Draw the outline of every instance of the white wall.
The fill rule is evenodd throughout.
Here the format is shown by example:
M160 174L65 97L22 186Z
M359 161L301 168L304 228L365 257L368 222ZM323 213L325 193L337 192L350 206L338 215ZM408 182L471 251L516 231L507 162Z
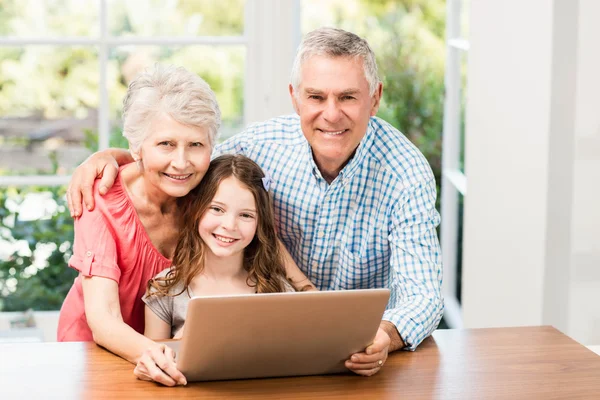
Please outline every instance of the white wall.
M597 41L600 36L600 26L597 21L600 14L600 2L596 0L579 0L579 14L576 101L575 151L573 197L571 231L572 243L570 262L571 280L569 288L569 334L585 344L600 344L600 96L600 48Z
M294 112L288 90L290 75L295 54L301 39L300 34L299 0L253 0L246 3L246 20L253 23L246 23L246 35L248 39L247 69L245 87L245 99L244 112L246 124L265 120L277 116Z
M525 2L514 0L491 0L483 2L471 2L467 113L466 166L469 188L465 203L463 278L463 311L465 327L531 325L548 324L553 325L586 344L600 343L600 238L600 111L597 94L600 90L600 53L596 43L600 33L600 25L594 20L600 13L600 2L593 0L532 0Z
M465 168L469 185L469 192L465 199L463 251L463 317L465 327L540 324L541 318L545 241L545 220L547 207L549 126L552 41L552 9L545 7L546 0L518 1L491 0L484 2L472 1L470 9L470 46L468 61L465 160Z

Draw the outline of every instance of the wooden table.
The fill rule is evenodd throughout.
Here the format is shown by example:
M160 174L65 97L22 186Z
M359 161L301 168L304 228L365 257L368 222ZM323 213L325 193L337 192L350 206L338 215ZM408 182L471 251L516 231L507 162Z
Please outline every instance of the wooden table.
M526 327L518 328L451 330L438 330L420 346L416 352L397 352L391 355L383 369L375 376L368 378L351 375L340 375L193 383L185 387L168 388L134 379L132 365L91 343L0 344L0 399L58 398L62 399L137 398L159 398L163 400L176 398L223 399L278 399L283 398L316 399L585 399L600 399L600 357L552 327Z

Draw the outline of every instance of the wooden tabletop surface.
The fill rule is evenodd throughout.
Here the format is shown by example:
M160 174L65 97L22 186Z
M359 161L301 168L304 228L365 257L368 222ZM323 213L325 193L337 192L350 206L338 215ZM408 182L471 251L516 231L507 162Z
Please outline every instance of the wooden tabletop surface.
M553 327L534 327L452 330L438 330L420 346L416 352L398 352L391 354L383 369L375 376L366 378L350 374L342 375L190 383L185 387L168 388L134 379L132 365L91 343L26 343L0 344L0 399L24 399L41 398L78 399L196 398L205 399L275 399L286 398L309 399L551 399L600 399L600 357Z

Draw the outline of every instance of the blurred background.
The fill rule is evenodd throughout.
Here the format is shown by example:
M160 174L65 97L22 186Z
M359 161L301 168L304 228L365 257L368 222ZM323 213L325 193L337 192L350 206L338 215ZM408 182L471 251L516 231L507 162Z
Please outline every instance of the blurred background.
M548 0L472 2L465 0L29 0L0 0L0 330L15 340L55 340L56 314L76 274L65 264L71 253L73 230L63 197L71 171L96 149L127 146L121 135L121 106L128 84L140 70L157 62L181 65L203 77L215 91L223 113L220 141L243 130L248 123L292 112L287 89L294 54L303 34L321 26L337 26L367 38L377 56L385 93L379 115L401 130L428 158L438 182L438 207L443 217L439 232L443 250L445 313L441 328L551 324L585 344L600 344L600 213L595 206L600 201L600 120L595 93L599 91L600 56L592 40L600 34L591 16L600 15L600 3L593 0L555 1Z

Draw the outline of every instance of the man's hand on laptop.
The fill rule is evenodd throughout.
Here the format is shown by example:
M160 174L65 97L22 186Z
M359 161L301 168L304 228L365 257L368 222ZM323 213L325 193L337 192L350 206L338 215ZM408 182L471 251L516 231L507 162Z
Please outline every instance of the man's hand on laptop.
M394 351L404 347L404 343L400 337L394 325L388 321L382 321L372 344L365 349L365 352L353 354L350 359L346 361L345 366L352 371L359 375L367 376L371 376L378 372L386 361L388 356L388 352Z
M359 375L367 376L371 376L378 372L386 361L391 340L388 334L380 327L377 332L373 342L364 352L353 354L350 359L345 362L345 366L350 370Z
M147 349L139 359L133 373L138 379L148 381L155 381L166 386L186 385L187 381L184 375L176 368L174 351L168 346L164 344L156 344L158 345Z

